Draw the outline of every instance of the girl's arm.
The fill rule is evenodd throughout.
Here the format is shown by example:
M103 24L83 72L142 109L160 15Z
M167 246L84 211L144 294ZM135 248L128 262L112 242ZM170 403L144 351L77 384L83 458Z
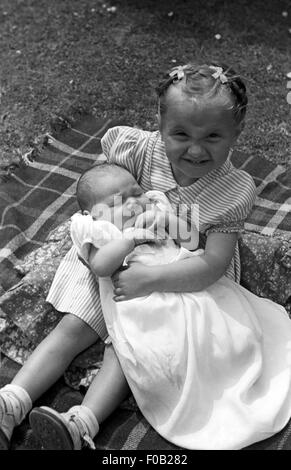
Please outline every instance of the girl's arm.
M189 292L200 291L206 288L218 280L226 271L233 257L238 235L237 233L229 233L213 232L208 235L206 244L204 254L182 260L166 265L153 267L153 283L156 291L167 292Z
M155 291L160 292L197 292L205 289L218 280L226 271L233 257L237 240L238 233L229 233L213 232L208 235L204 254L196 256L165 265L153 266L144 266L136 263L124 271L116 273L113 277L113 281L115 289L115 301L127 300L131 298L147 295Z

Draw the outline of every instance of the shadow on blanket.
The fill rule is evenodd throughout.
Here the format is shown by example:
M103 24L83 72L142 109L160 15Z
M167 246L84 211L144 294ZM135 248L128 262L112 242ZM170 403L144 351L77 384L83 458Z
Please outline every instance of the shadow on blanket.
M0 266L4 268L0 277L0 339L2 355L0 385L10 382L21 365L36 346L51 330L61 318L61 314L44 301L46 297L55 272L62 258L71 246L68 217L77 210L74 195L77 176L95 161L101 151L100 138L108 127L117 124L110 121L96 121L90 116L86 116L73 127L67 122L59 132L47 137L47 144L39 157L28 168L20 169L11 175L0 195L3 240L1 246ZM262 163L238 154L233 162L238 166L243 166L253 175L259 191L258 202L246 226L249 230L242 234L239 241L242 266L242 284L257 295L269 298L281 304L290 312L291 285L290 280L291 256L290 228L282 206L289 196L286 184L287 178L284 169L265 162L262 170ZM158 435L141 415L131 396L104 424L95 441L97 449L153 449L166 450L177 449ZM63 412L73 405L81 402L83 393L102 364L104 345L99 341L75 359L65 374L41 399L39 404L47 404ZM12 449L38 449L39 445L30 430L27 419L13 434ZM286 426L278 435L249 447L249 449L291 449L290 427Z

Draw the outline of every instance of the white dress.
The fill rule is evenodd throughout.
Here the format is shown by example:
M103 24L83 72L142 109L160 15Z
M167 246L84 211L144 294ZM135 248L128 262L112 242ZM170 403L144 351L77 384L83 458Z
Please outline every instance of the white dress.
M269 300L258 297L224 276L202 292L188 293L163 293L155 292L147 296L116 303L112 300L113 288L110 278L99 278L101 301L107 328L124 373L141 412L156 431L166 439L178 446L188 449L239 449L267 438L281 430L287 423L291 414L291 322L284 308ZM80 255L86 259L88 242L98 247L121 235L118 229L107 221L92 221L91 216L76 214L72 220L72 237ZM170 238L165 246L139 245L125 262L137 262L150 265L167 264L202 252L191 252L178 247Z

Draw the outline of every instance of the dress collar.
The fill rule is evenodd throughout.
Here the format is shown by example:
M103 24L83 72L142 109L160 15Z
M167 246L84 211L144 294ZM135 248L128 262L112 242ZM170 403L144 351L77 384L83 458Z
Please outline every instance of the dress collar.
M157 190L164 192L166 192L176 188L179 186L176 181L173 174L170 163L166 155L164 143L161 138L160 132L156 131L154 136L154 140L152 149L151 166L151 179L152 187Z

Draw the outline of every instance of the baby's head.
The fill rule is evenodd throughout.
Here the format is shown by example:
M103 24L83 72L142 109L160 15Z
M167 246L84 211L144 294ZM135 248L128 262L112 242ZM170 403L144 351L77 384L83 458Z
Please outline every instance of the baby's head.
M200 65L188 64L183 66L175 67L165 75L157 88L159 103L158 118L161 134L165 144L167 156L170 162L177 181L182 185L187 185L222 165L226 161L232 147L243 128L248 100L244 83L234 70L222 64Z
M114 164L103 163L94 166L85 171L78 180L76 193L79 206L84 214L91 214L94 219L108 220L120 228L124 228L125 223L129 226L133 225L138 215L145 210L145 206L149 201L131 173L124 168Z
M110 165L106 163L102 163L93 166L86 170L80 177L77 183L76 194L79 206L82 211L91 213L93 207L97 204L101 203L105 194L105 180L107 184L107 188L111 188L111 184L114 182L114 178L119 176L119 168L115 165Z

